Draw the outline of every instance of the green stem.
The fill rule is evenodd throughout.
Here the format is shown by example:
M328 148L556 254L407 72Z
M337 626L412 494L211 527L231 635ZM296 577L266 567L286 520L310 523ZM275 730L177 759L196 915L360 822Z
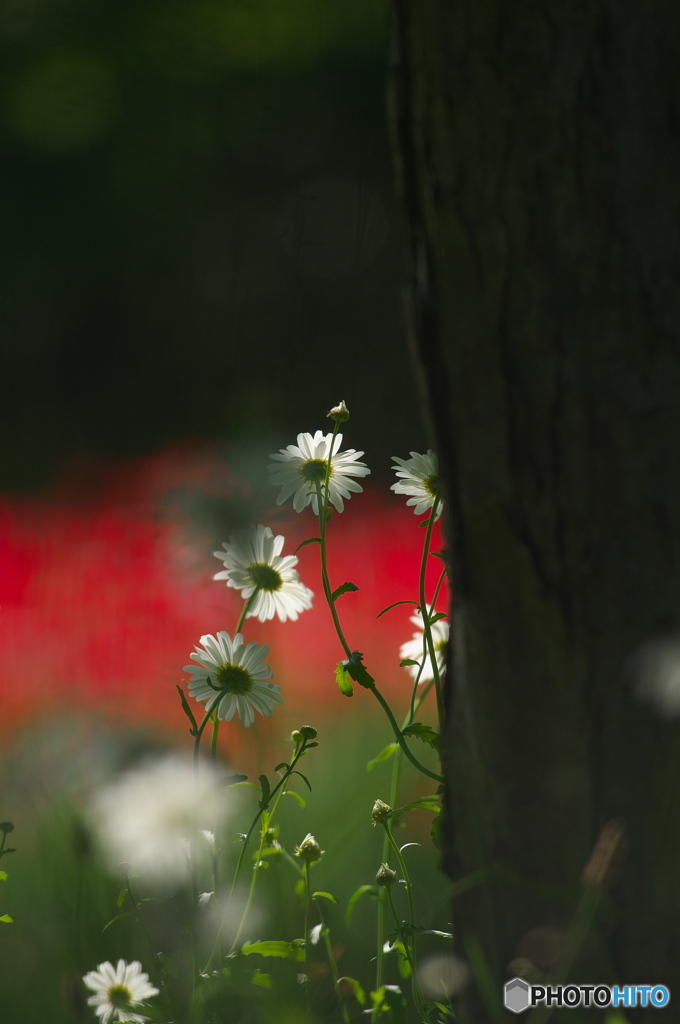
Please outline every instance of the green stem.
M391 891L391 887L387 887L387 897L395 921L396 929L405 952L407 960L411 969L412 989L413 997L417 1012L424 1024L429 1024L429 1018L423 1009L424 1001L417 976L415 960L405 934L401 923L397 914Z
M436 696L440 733L443 729L444 711L441 684L432 634L430 620L426 598L426 573L432 535L439 499L435 498L428 523L421 564L419 587L419 596L421 615L423 619L424 634L432 666Z
M351 649L344 635L333 598L327 568L326 524L328 505L328 472L330 468L330 459L327 468L327 476L323 496L320 482L316 482L317 499L319 504L320 528L320 554L322 583L324 592L338 637L348 659L351 655ZM333 437L337 433L337 425Z
M201 973L206 973L219 947L221 934L227 919L229 909L245 859L249 842L254 831L263 815L268 809L276 796L276 800L268 821L269 826L275 814L288 782L299 760L306 748L307 740L303 739L302 743L295 753L288 769L271 792L266 803L259 808L244 839L235 870L225 908L209 958ZM249 907L249 902L243 913L239 927L239 935L242 930ZM254 890L253 881L251 880L249 899L251 903ZM255 867L254 874L256 879L259 868ZM261 858L260 854L257 859L259 865ZM235 938L232 950L237 941Z
M260 588L256 588L252 595L248 599L243 606L236 626L234 635L235 635L241 632L245 619L257 596Z
M319 901L315 900L316 904L322 924L322 931L330 968L341 1011L345 1024L349 1024L349 1016L343 995L339 987L339 973L337 965L330 940L330 933L325 921L324 915Z
M308 963L309 933L309 914L311 902L310 865L308 861L304 862L305 891L304 930L304 953L303 972L305 976L305 987L307 1004L309 1007L309 986Z
M153 958L156 962L161 986L171 1018L173 1015L173 1010L172 1001L166 984L163 966L143 920L137 903L132 892L130 884L129 877L126 872L123 872L124 883L128 898L133 909L133 913L146 939ZM3 848L0 847L0 854Z
M419 762L411 752L407 744L388 704L376 686L373 683L369 688L383 708L390 722L396 739L400 747L407 758L419 771L431 778L438 783L442 783L445 781L443 776L431 771Z

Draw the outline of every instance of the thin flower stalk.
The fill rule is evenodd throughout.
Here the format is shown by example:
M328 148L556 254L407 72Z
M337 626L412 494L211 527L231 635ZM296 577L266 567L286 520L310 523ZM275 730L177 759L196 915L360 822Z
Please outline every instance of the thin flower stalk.
M144 921L138 904L132 891L129 875L126 870L121 869L124 882L124 886L133 914L143 933L149 947L150 952L156 963L161 987L171 1018L173 1015L173 1009L169 991L166 984L164 970L158 954L153 943Z
M326 480L325 491L321 490L321 485L317 482L317 488L320 512L320 540L322 580L324 593L335 627L339 639L348 659L353 652L344 635L333 598L327 571L326 526L326 514L328 506L328 489ZM395 738L405 755L418 770L438 782L444 782L443 776L432 772L418 761L411 752L400 730L392 712L387 702L373 681L369 687L387 715L393 730ZM334 426L337 433L338 424Z
M340 978L337 964L330 939L330 932L325 919L319 899L315 900L322 926L321 933L323 937L335 990L337 995L344 1023L349 1024L349 1015L343 993L340 988L339 984Z
M436 656L425 590L426 582L427 561L429 554L433 529L440 498L436 498L433 504L430 518L428 523L421 564L419 587L419 597L421 613L423 617L424 634L432 666L440 732L443 730L444 716L444 710L440 676Z

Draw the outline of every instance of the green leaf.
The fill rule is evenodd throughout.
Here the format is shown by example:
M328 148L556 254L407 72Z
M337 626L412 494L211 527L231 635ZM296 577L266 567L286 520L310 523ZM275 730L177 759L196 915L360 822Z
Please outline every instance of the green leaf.
M399 748L399 744L395 743L390 743L373 759L367 763L367 771L371 771L376 765L389 759L394 755Z
M177 977L177 969L173 962L164 953L160 952L157 955L163 974L167 976Z
M244 783L247 781L248 777L247 775L240 774L236 774L225 778L224 783L225 786L230 787Z
M310 783L306 776L298 770L293 770L292 774L300 776L303 780L307 786L310 792L313 790Z
M349 592L355 592L359 590L358 586L351 582L345 582L333 591L331 595L332 600L335 602L339 596Z
M418 524L419 528L423 528L428 526L430 522L430 517L428 517Z
M318 897L322 897L329 900L335 904L339 904L340 900L332 894L328 892L324 891L317 891L312 894L312 898L315 899Z
M118 907L121 907L125 901L127 897L127 889L122 889L118 895L116 902Z
M291 790L286 790L284 795L287 795L295 799L295 800L302 809L306 809L306 802L300 794L295 791Z
M398 967L400 976L405 979L410 977L411 973L411 966L409 962L405 947L402 941L397 939L394 943L392 948L400 954L400 959Z
M394 810L391 820L393 829L399 824L401 816L411 810L420 809L437 812L441 809L441 802L437 795L425 796L418 799Z
M294 554L296 555L298 551L304 547L313 543L320 543L320 537L313 537L308 539L307 539L300 543L295 549Z
M189 720L191 724L190 735L196 735L198 727L195 717L187 700L183 690L178 684L175 684L180 697L182 709Z
M337 664L335 673L337 684L342 694L349 697L353 696L353 686L349 675L346 670L342 661Z
M14 918L14 917L8 914L7 914L0 916L0 922L5 923L13 923L15 919Z
M274 957L290 959L300 962L304 961L304 950L303 945L299 945L299 939L298 942L274 941L260 941L254 942L246 941L241 948L240 952L243 955L259 954L265 957Z
M251 976L250 980L251 984L270 989L272 986L271 976L256 969Z
M275 767L274 771L277 772L281 769L283 768L290 769L290 765L286 762L281 762Z
M399 662L400 667L415 666L420 667L420 662L412 659L405 659Z
M0 871L0 880L7 880L8 876L7 872L4 871Z
M428 620L430 625L432 625L438 621L447 617L446 613L442 612L437 612L430 616Z
M375 618L379 618L387 612L400 605L409 604L414 605L418 608L418 602L414 600L401 600L391 604L378 613L377 617Z
M267 806L271 793L271 787L268 778L264 775L260 775L259 778L262 794L262 798L259 802L259 807L264 810Z
M399 987L395 985L384 985L376 991L370 993L372 1005L379 1015L386 1013L391 1013L394 1024L401 1024L404 1020L404 1009L406 1002Z
M343 983L350 987L354 996L361 1006L365 1005L366 1001L366 995L360 983L355 979L348 976L339 977L337 984L339 989Z
M363 663L363 654L357 650L351 652L350 657L343 662L342 665L353 681L358 683L363 686L370 689L374 683L374 679L369 673Z
M413 736L430 745L435 751L439 752L441 748L441 737L431 726L421 723L414 723L402 731L402 736Z
M127 913L120 914L116 916L107 923L102 930L102 935L115 923L125 918L128 918L132 916L131 912L125 912Z
M345 924L349 926L354 909L359 899L365 895L370 895L372 899L377 899L379 894L376 885L362 885L356 890L350 898L345 915Z

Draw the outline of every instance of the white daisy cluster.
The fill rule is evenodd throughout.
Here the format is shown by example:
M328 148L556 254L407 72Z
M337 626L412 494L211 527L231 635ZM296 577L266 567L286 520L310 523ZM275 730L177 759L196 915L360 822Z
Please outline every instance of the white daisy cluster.
M120 958L116 967L107 961L99 964L97 970L88 972L83 978L84 984L95 994L88 998L88 1005L93 1006L101 1024L111 1024L111 1022L133 1022L133 1024L141 1024L149 1018L133 1011L143 1007L144 1001L159 994L159 990L150 984L148 974L142 971L139 960L128 964Z
M91 811L94 826L111 867L115 868L122 863L129 863L136 872L145 877L173 883L185 878L187 869L187 842L196 836L202 823L213 823L217 812L219 776L210 764L202 765L199 790L190 760L175 752L158 758L146 760L122 774L95 794Z
M215 557L223 561L225 568L212 578L226 581L226 586L240 590L245 601L254 598L247 612L248 617L257 616L260 621L270 620L276 614L283 623L287 618L296 621L300 612L312 608L313 592L301 583L295 567L299 561L294 555L282 556L282 551L285 540L281 535L274 537L271 529L262 525L251 525L223 542L224 551L214 551Z
M419 610L409 620L418 628L411 640L404 643L400 648L400 656L402 660L410 660L418 663L407 666L409 673L413 679L419 676L419 684L433 679L434 674L431 658L426 646L422 616ZM450 630L449 623L443 619L439 619L430 626L438 672L440 676L445 672L447 652Z

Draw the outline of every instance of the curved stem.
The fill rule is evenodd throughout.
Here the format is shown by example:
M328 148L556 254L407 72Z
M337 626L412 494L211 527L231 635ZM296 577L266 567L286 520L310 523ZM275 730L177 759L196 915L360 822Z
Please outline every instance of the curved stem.
M235 635L241 632L246 617L256 598L260 588L256 588L252 595L249 597L243 606L235 629Z
M369 688L383 708L392 726L395 738L406 757L421 772L439 783L443 783L445 781L443 776L431 771L418 761L411 752L406 742L390 708L387 702L376 686L373 683Z
M333 598L327 568L326 525L328 505L328 471L331 467L329 459L327 470L327 477L323 495L320 482L316 483L317 498L319 505L320 529L320 555L322 582L324 593L334 624L338 636L347 657L351 657L351 649L344 635Z

